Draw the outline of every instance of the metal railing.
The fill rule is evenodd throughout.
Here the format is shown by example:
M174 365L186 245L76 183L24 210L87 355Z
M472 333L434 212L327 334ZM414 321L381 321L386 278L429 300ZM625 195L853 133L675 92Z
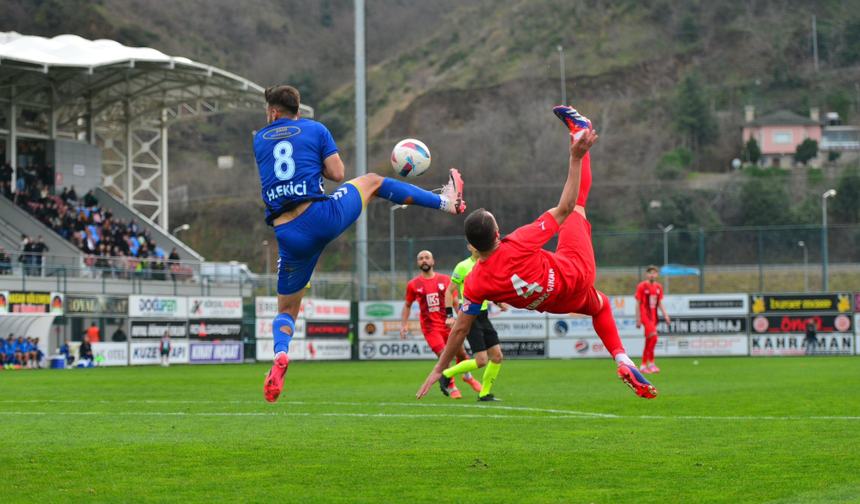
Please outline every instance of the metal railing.
M763 291L778 292L821 290L823 282L823 234L821 225L745 227L710 229L674 229L667 235L669 264L682 264L698 270L699 274L685 277L671 276L671 293L685 293ZM664 239L663 232L656 228L652 231L608 232L592 232L592 240L598 272L597 287L607 293L617 295L631 292L644 277L645 269L652 264L663 266ZM434 254L437 271L449 275L456 263L469 256L464 237L459 236L395 239L393 245L396 274L392 277L388 265L391 258L391 240L368 240L367 245L371 275L370 285L365 287L368 299L377 299L380 293L388 298L393 284L399 296L404 291L406 282L418 274L415 255L426 248ZM860 225L829 225L827 229L830 290L850 290L860 288ZM548 250L556 250L557 236L544 247ZM355 300L360 293L357 284L352 292ZM358 252L353 241L353 257Z

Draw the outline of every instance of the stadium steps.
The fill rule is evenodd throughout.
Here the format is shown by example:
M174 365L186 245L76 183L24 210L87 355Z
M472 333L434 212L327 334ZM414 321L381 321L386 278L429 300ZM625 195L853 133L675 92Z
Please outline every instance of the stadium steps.
M15 256L19 253L22 234L37 240L38 236L42 236L49 250L45 257L46 274L52 274L52 267L79 268L83 267L85 255L71 243L5 197L0 197L0 233L3 239L1 243L10 255ZM17 262L17 256L13 258L13 263L17 271L21 263Z

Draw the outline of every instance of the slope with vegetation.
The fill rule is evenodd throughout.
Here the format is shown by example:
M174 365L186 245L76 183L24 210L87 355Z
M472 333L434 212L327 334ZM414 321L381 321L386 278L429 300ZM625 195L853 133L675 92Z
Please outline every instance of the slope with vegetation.
M388 175L387 154L397 139L419 137L431 147L435 167L419 184L429 188L443 183L446 167L457 166L465 175L471 208L486 207L497 213L504 233L532 219L559 195L568 153L565 131L549 111L560 99L557 46L564 46L568 100L592 119L601 136L594 152L595 181L588 208L596 230L652 229L660 222L689 228L766 224L813 224L821 218L817 199L822 189L837 185L843 196L834 201L836 222L856 223L860 217L857 171L828 166L814 173L801 166L789 172L749 169L732 173L730 162L745 150L740 135L743 105L755 104L760 114L785 108L806 116L811 105L838 112L846 120L855 120L854 83L860 79L860 2L827 0L812 6L800 0L593 0L584 2L512 0L441 1L375 0L367 1L369 163L373 170ZM164 0L28 1L11 2L0 29L50 36L69 32L92 38L115 38L130 45L145 45L226 68L265 85L280 82L294 83L336 136L350 171L353 162L352 133L354 119L352 1L254 0L238 3L225 0L178 2ZM172 186L187 184L195 189L187 207L172 209L172 219L197 222L188 241L212 259L246 259L259 267L265 255L254 252L270 234L265 228L249 140L262 121L261 115L220 117L171 129ZM462 220L417 210L398 221L397 236L459 234ZM389 212L383 203L369 206L371 238L387 237ZM326 256L325 267L341 269L350 263L349 234ZM813 69L810 15L817 15L820 71ZM215 155L237 155L234 171L213 173Z

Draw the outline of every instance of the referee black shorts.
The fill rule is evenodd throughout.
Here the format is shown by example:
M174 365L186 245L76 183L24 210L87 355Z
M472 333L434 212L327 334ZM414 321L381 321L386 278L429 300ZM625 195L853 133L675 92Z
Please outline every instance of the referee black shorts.
M499 345L499 339L498 334L492 325L488 317L488 309L480 312L471 327L467 338L473 353L482 352L494 346Z

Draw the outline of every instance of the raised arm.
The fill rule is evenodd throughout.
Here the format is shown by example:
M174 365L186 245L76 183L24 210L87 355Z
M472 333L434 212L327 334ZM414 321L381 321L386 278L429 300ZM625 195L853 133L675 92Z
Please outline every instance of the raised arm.
M477 315L471 315L461 311L453 328L450 333L445 347L440 356L436 365L416 395L419 399L425 395L430 389L442 376L442 372L454 358L462 346Z
M588 130L581 136L579 140L574 140L573 132L570 135L570 150L569 167L568 176L558 206L549 210L550 214L554 217L559 225L563 224L564 222L574 210L580 189L580 184L582 164L582 160L588 151L594 144L597 140L598 136L593 130Z

